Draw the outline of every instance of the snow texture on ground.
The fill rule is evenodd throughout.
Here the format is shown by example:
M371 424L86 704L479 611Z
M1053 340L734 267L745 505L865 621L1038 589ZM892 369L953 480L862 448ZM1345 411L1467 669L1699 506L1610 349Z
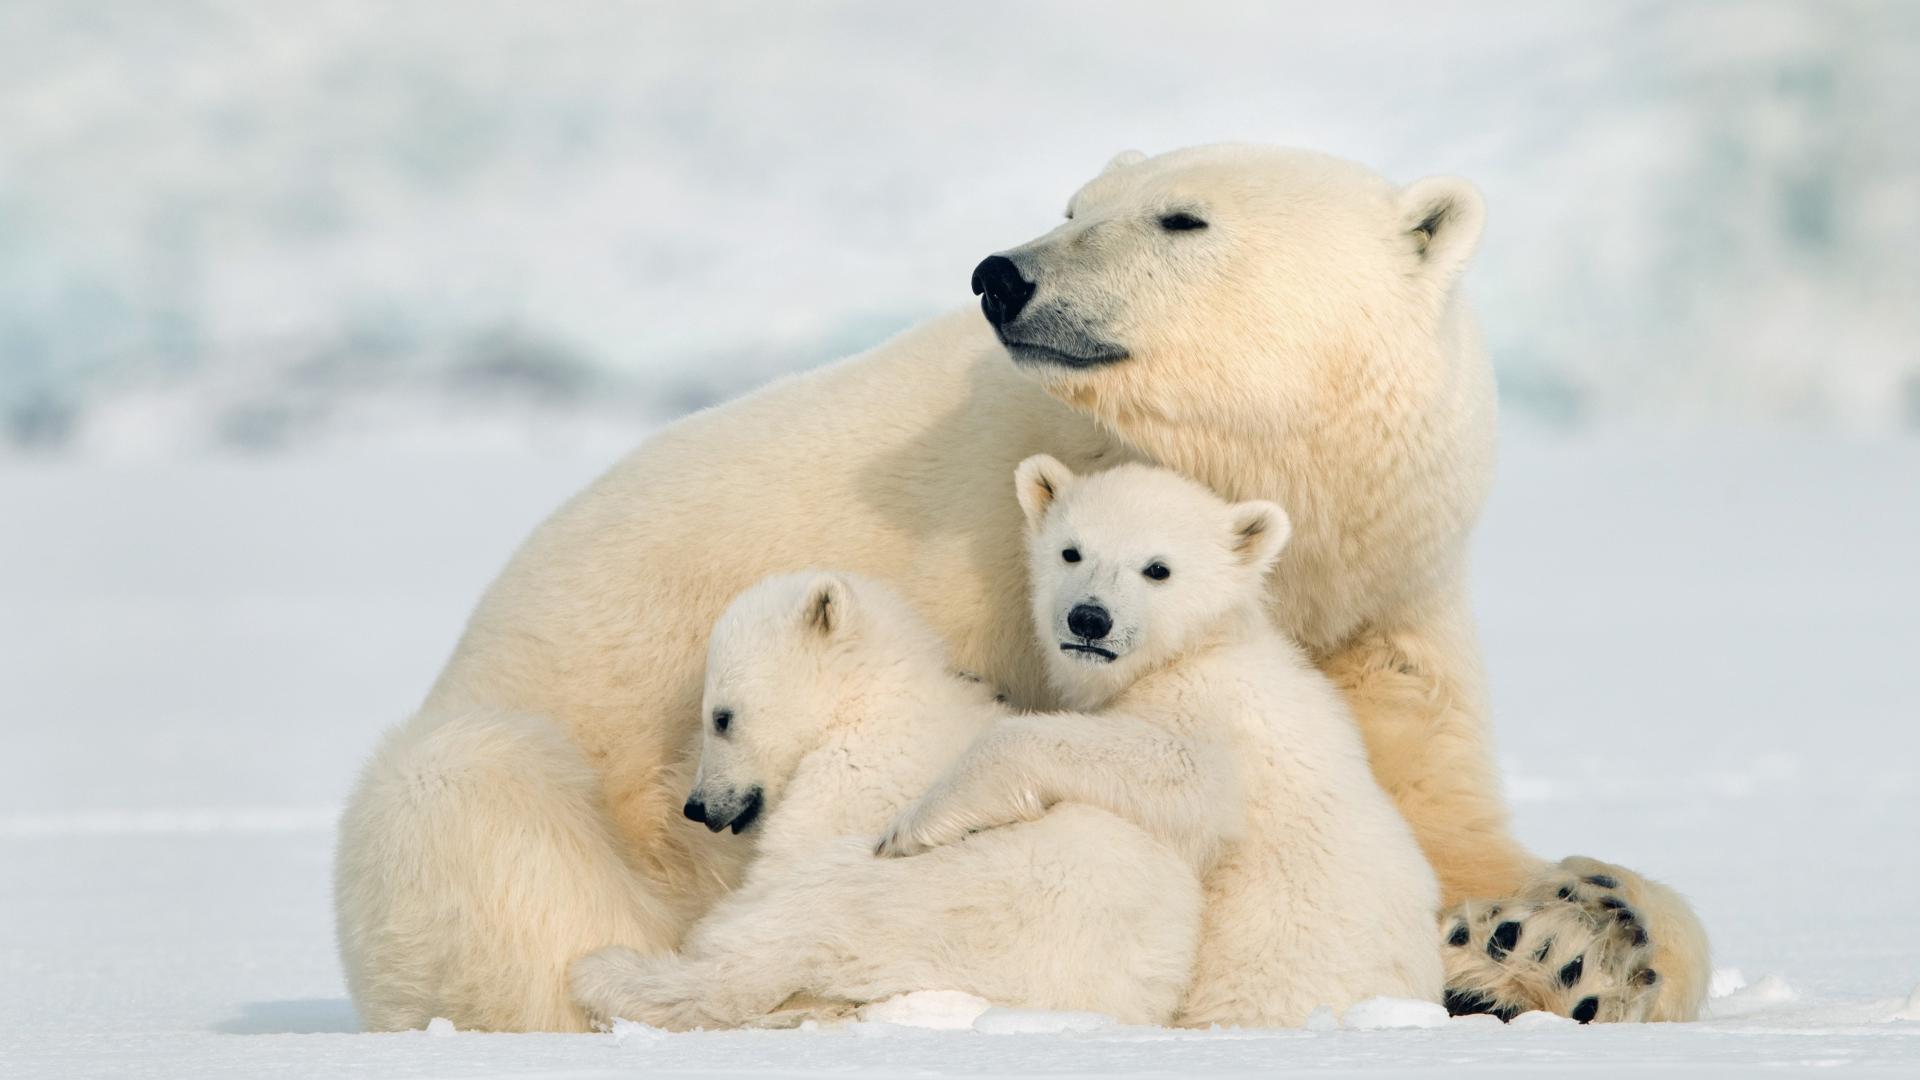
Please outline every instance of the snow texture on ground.
M1504 759L1521 835L1536 851L1612 857L1678 884L1699 904L1722 967L1711 1019L1690 1025L1583 1028L1535 1016L1505 1027L1485 1017L1434 1023L1429 1009L1378 1002L1303 1031L1176 1033L995 1009L948 998L890 1004L842 1031L665 1035L629 1024L608 1035L358 1034L333 952L329 894L331 825L355 768L378 734L421 696L479 591L527 528L606 463L607 456L292 455L273 462L41 463L0 469L0 1076L9 1077L997 1075L1482 1073L1559 1071L1658 1076L1705 1069L1920 1074L1920 695L1914 658L1920 651L1920 442L1732 433L1684 438L1617 433L1570 438L1510 431L1500 480L1479 541L1476 583Z

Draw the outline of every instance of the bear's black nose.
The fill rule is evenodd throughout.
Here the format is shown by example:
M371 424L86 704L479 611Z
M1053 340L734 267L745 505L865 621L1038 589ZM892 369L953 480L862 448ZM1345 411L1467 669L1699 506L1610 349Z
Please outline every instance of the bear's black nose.
M983 260L974 270L971 283L973 293L980 295L983 314L994 327L1001 327L1015 320L1036 291L1036 286L1024 278L1012 260L1000 255L992 255Z
M704 824L706 823L706 809L703 802L696 796L689 796L683 807L683 814L687 819Z
M1103 607L1089 604L1079 604L1070 610L1067 621L1070 631L1088 641L1098 640L1107 636L1113 625L1109 614Z

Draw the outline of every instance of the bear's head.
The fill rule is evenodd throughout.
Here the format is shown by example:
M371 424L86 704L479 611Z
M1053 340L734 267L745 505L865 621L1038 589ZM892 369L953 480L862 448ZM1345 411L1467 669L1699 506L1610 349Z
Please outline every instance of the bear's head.
M1485 210L1476 188L1459 178L1433 177L1399 188L1364 167L1316 153L1253 145L1215 145L1150 156L1125 152L1071 197L1064 223L1036 239L990 256L976 268L972 283L987 318L1016 363L1066 403L1087 412L1158 459L1194 476L1193 432L1238 446L1270 446L1286 435L1358 414L1381 420L1375 397L1417 408L1458 397L1461 378L1445 368L1458 363L1477 365L1467 378L1490 379L1478 347L1456 348L1450 337L1472 333L1462 307L1452 303L1454 282L1477 246Z
M1148 671L1181 654L1236 617L1259 617L1264 577L1290 536L1289 518L1279 506L1266 500L1229 504L1198 484L1165 469L1129 464L1082 477L1044 453L1022 461L1015 473L1016 494L1026 516L1033 619L1055 689L1075 708L1095 708Z
M710 635L703 699L703 733L698 768L684 814L714 831L745 832L778 798L806 754L819 747L858 705L860 690L878 678L945 672L945 653L938 637L892 590L858 575L817 571L768 577L740 594L718 619Z

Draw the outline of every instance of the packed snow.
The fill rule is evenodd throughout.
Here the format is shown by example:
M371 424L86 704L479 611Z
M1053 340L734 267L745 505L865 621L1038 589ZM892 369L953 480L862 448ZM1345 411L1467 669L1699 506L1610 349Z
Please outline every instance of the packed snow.
M63 1076L960 1075L1415 1072L1436 1077L1503 1069L1663 1075L1705 1066L1787 1073L1833 1065L1908 1077L1920 1071L1920 859L1920 686L1914 679L1920 605L1920 443L1903 439L1726 433L1686 437L1617 432L1569 437L1520 428L1508 431L1500 480L1479 538L1476 580L1500 743L1521 837L1539 852L1602 854L1676 883L1699 904L1721 967L1710 1019L1688 1025L1581 1027L1545 1017L1441 1019L1430 1005L1374 1001L1290 1032L1180 1032L1119 1027L1101 1018L1032 1014L938 993L877 1005L850 1026L790 1032L664 1034L631 1024L600 1035L494 1035L451 1030L359 1035L333 951L329 887L332 818L379 730L419 700L480 590L527 528L607 463L611 455L296 454L268 461L27 462L0 469L0 717L0 1076Z

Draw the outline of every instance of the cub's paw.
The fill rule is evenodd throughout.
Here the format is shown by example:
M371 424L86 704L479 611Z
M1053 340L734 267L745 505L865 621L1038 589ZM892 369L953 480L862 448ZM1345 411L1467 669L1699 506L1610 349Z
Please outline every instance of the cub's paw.
M896 815L882 832L875 846L875 855L884 858L900 858L914 856L959 838L960 833L947 838L924 809L925 798L910 804Z
M700 981L681 959L672 954L645 955L627 947L609 947L576 959L568 968L571 996L596 1030L607 1030L615 1019L629 1020L672 1031L734 1026L738 1021L717 1011L714 1003L695 991Z
M1584 1023L1646 1020L1654 1002L1661 976L1652 965L1653 944L1636 911L1595 883L1583 894L1558 897L1558 885L1546 900L1468 901L1443 914L1440 925L1446 969L1446 1006L1453 1015L1488 1013L1507 1021L1525 1011L1546 1010Z
M585 1015L593 1030L607 1030L614 1019L640 1019L629 1015L631 1004L631 988L645 980L650 969L649 959L631 948L610 947L577 958L569 965L568 976L572 999Z
M874 853L882 857L907 857L961 841L970 834L981 830L1038 818L1045 810L1030 793L1006 791L1002 786L970 775L937 783L930 790L898 813L879 837Z

